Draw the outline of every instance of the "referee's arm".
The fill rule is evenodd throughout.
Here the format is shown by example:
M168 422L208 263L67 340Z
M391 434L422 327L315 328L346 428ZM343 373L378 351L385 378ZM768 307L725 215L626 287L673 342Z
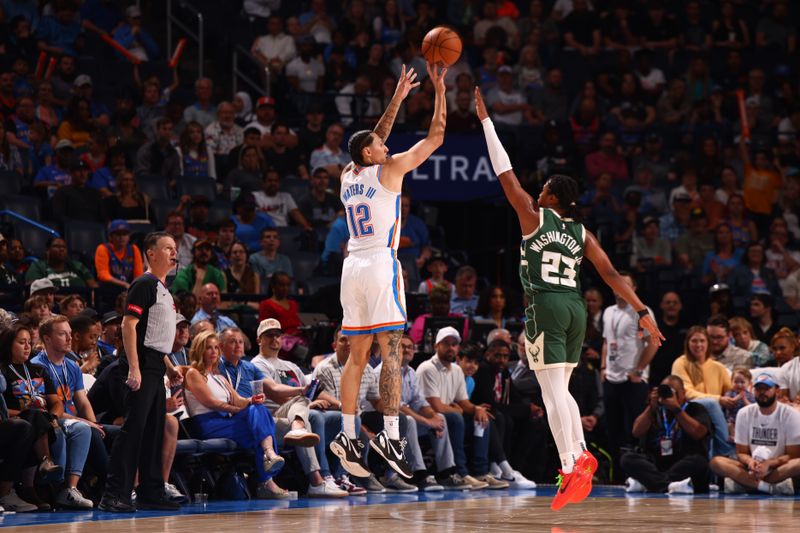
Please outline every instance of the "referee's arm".
M127 314L123 317L122 326L122 332L123 344L128 362L129 368L126 384L133 391L139 390L141 383L141 374L139 366L139 361L137 349L137 334L136 329L139 319L131 315Z

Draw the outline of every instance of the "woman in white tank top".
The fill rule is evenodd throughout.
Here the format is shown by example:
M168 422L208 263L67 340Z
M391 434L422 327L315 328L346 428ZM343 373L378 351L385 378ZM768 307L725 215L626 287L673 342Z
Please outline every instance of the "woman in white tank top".
M185 397L187 409L203 439L216 438L227 438L236 442L240 447L250 449L255 453L256 470L259 479L258 498L286 499L290 493L277 485L272 478L281 470L285 461L276 451L274 421L268 409L263 405L264 395L258 394L249 399L240 397L225 377L220 374L218 369L220 356L218 336L213 330L200 333L194 340L189 353L190 367L185 376Z

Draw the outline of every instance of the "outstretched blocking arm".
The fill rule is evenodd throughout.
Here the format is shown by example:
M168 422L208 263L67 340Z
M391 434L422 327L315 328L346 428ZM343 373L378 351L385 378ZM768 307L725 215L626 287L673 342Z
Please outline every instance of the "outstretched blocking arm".
M407 151L395 155L388 160L383 169L384 185L390 190L399 192L402 186L402 179L405 174L424 163L443 143L446 123L446 113L447 107L445 97L446 90L444 80L448 68L440 69L427 64L427 70L435 89L435 101L433 114L428 134L425 138L418 142Z
M374 128L374 133L380 137L385 144L390 133L403 100L407 97L411 89L418 87L421 82L415 82L417 75L412 66L406 73L406 66L403 64L395 92L387 108Z
M509 158L498 137L488 113L479 88L475 87L476 112L482 124L493 169L499 180L506 196L517 214L523 235L527 235L535 231L539 224L539 214L534 205L533 199L522 187L512 168Z
M665 339L647 310L646 306L641 301L633 289L625 280L615 268L594 235L587 230L585 240L585 257L589 259L605 282L609 286L640 314L639 323L640 328L645 329L650 333L650 341L657 346L661 346L661 341Z

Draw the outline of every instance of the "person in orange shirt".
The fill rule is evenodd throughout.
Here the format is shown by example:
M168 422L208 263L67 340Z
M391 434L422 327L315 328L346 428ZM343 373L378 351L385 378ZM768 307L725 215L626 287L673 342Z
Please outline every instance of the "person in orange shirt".
M132 281L144 273L142 255L137 245L129 243L131 230L129 224L124 220L117 219L110 222L108 228L109 242L98 245L95 254L95 267L100 285L115 286L127 289Z
M715 189L713 184L709 182L701 182L699 186L699 198L701 206L707 217L708 227L713 229L720 223L726 214L726 206L716 199L715 194Z
M752 160L744 140L740 140L740 156L744 165L744 173L743 194L746 208L751 214L761 235L767 234L772 212L775 205L778 190L783 186L783 177L779 161L770 162L768 150L757 149Z

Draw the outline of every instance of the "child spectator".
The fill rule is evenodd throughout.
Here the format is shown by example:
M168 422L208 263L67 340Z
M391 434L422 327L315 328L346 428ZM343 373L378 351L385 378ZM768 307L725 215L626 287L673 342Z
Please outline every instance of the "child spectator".
M733 435L735 435L735 422L737 414L742 408L755 402L755 398L751 392L752 376L749 370L744 367L737 367L733 370L732 377L732 389L724 395L737 401L734 406L725 409L725 414L728 424L729 440L733 441Z

